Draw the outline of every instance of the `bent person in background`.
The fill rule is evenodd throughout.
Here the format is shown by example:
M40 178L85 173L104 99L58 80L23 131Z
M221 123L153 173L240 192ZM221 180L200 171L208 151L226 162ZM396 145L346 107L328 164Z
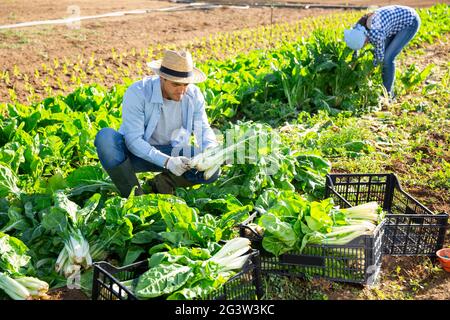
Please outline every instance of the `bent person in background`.
M344 30L344 38L347 46L356 51L360 49L369 42L374 46L374 66L382 65L382 74L383 84L391 98L395 96L394 91L395 69L395 60L397 56L416 34L420 25L420 17L414 9L406 6L393 5L379 8L373 12L365 15L358 21L352 29Z
M122 123L119 131L109 128L104 128L98 132L94 143L101 163L118 189L122 197L128 197L135 186L135 196L151 192L155 193L174 194L175 188L214 182L218 177L220 169L205 180L204 173L190 167L190 157L197 153L218 145L215 135L209 124L205 110L205 101L200 89L194 85L207 79L204 73L194 66L190 52L166 50L162 59L151 62L147 65L152 68L156 75L151 77L147 77L131 85L124 94L122 110ZM148 190L143 190L136 176L136 172L159 172L148 186ZM193 147L190 143L192 134L194 134L198 147Z

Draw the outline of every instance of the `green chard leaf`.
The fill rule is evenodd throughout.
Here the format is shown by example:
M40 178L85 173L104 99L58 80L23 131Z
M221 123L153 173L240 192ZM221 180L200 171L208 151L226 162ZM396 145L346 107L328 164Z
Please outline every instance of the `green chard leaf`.
M171 293L182 287L193 275L192 270L190 267L177 264L171 264L169 265L161 264L148 270L148 271L141 275L137 284L135 292L139 298L146 299L160 296Z

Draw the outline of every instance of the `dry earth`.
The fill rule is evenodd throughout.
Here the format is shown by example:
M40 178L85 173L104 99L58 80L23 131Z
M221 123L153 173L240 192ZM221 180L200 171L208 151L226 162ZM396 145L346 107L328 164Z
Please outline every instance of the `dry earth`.
M7 29L0 29L0 70L12 70L15 64L23 72L32 72L43 63L52 62L54 57L72 60L79 56L89 58L93 52L99 58L107 59L111 54L111 49L114 48L119 51L134 48L138 50L157 44L175 43L224 31L230 31L283 22L292 22L305 17L332 13L341 10L333 9L311 9L288 8L251 7L247 9L226 7L216 9L167 12L155 12L139 15L128 15L117 17L81 21L79 27L75 24L52 25ZM0 2L0 26L39 20L68 18L77 14L87 16L127 10L165 8L185 5L168 1L110 0L91 1L87 0L72 1L68 0L55 1L43 0L29 1L5 0ZM417 7L429 6L442 1L417 0L405 1L342 1L331 0L327 1L317 1L325 4L382 5L394 3L407 4ZM252 0L235 1L215 0L211 2L245 4ZM295 1L300 4L308 1ZM77 10L72 11L74 5Z

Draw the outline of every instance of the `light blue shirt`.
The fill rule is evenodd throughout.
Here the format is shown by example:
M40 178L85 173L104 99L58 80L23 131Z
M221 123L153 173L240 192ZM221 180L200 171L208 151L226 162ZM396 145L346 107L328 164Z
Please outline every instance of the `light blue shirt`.
M161 152L151 145L149 141L159 121L163 104L163 100L159 76L152 76L136 82L131 85L124 94L122 109L122 122L119 132L124 135L125 144L130 152L141 158L157 165L163 167L169 156ZM201 150L217 145L216 137L209 124L205 109L205 101L203 95L198 87L193 84L189 84L187 91L183 96L181 101L182 119L183 126L186 130L188 135L194 135Z

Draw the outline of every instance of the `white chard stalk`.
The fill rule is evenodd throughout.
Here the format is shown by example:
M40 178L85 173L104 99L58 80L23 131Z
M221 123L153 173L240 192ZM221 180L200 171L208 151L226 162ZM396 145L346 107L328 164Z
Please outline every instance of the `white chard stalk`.
M250 244L250 240L245 238L238 237L233 239L229 241L212 257L209 260L214 262L222 266L222 271L227 271L242 268L249 256L249 254L242 256L251 249Z
M23 276L25 277L21 277L14 279L18 282L25 286L27 289L32 290L47 292L49 288L49 287L48 283L37 278L33 277Z
M245 264L247 261L250 255L251 254L247 254L236 258L232 258L234 259L225 263L227 264L222 264L225 266L220 270L223 271L229 271L238 269L242 269Z
M348 218L355 219L366 219L370 220L377 221L379 217L379 206L377 202L373 201L371 202L365 203L360 205L344 209L341 209L346 215Z
M190 163L191 167L195 167L199 171L206 171L213 167L219 166L226 161L225 155L228 148L220 150L220 149L209 150L192 158Z
M214 174L214 173L220 169L220 164L218 164L208 169L204 172L204 176L205 180L209 180Z
M81 266L77 264L67 264L63 270L64 275L67 279L68 278L75 274L81 270Z
M65 245L59 255L55 265L55 270L67 278L80 271L82 267L86 269L92 265L92 258L90 252L89 244L83 236L80 230L77 231L70 234L69 238L64 241Z
M65 245L58 256L55 266L55 268L56 272L60 272L68 261L69 257L67 253L67 252Z
M7 275L7 274L0 272L0 289L4 289L3 290L8 296L14 300L27 300L31 299L31 295L28 289L19 282Z
M210 149L194 157L190 161L190 167L195 168L199 171L207 171L209 169L218 168L211 173L209 173L209 177L225 162L234 159L234 152L241 147L245 146L246 141L255 136L253 134L248 136L247 136L240 141L236 143L225 148L223 148L220 146Z
M37 278L33 277L21 277L16 279L15 279L18 283L22 284L29 292L32 297L37 298L46 298L48 297L47 293L49 289L49 287L48 283Z

